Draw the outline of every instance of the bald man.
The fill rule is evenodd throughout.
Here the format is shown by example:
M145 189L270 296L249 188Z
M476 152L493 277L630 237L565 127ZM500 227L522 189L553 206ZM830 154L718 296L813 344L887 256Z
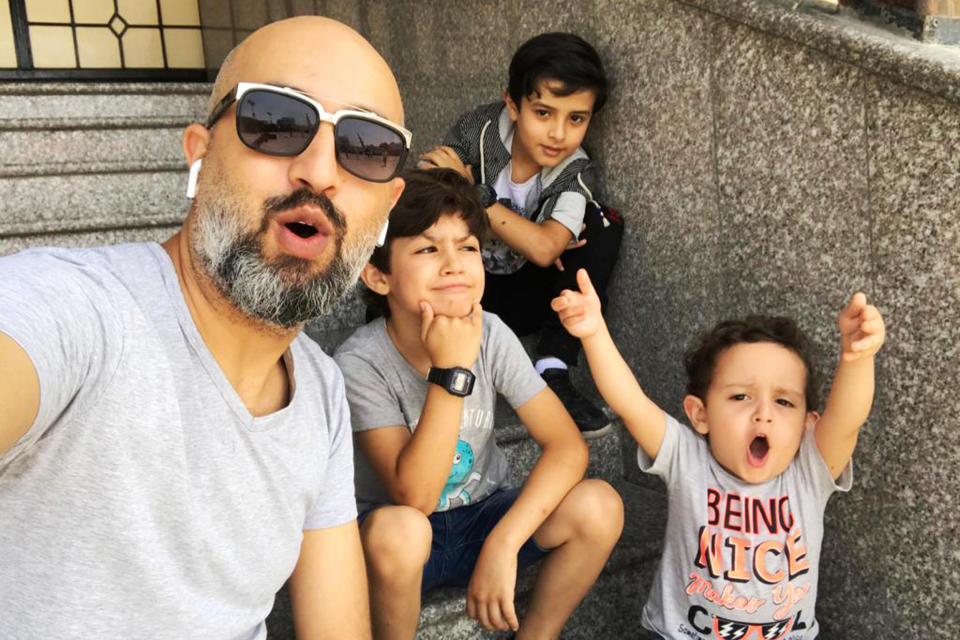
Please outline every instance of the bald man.
M369 638L370 632L364 564L355 518L350 427L341 376L329 358L300 331L306 319L326 313L355 281L404 185L396 176L410 143L396 81L383 59L354 31L329 19L305 17L273 23L254 33L229 55L216 82L207 123L189 125L182 136L194 199L182 229L163 244L134 244L78 250L34 249L0 261L0 638L263 638L274 595L289 576L297 633L302 638Z

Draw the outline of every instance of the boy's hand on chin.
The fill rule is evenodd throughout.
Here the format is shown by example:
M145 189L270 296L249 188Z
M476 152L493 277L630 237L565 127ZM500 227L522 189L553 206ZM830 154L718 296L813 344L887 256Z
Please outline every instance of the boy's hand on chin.
M878 352L885 340L885 326L882 316L875 306L867 304L866 297L862 292L856 292L838 318L838 326L842 335L842 361L852 361L872 357Z
M515 589L517 574L517 550L501 545L491 545L485 544L479 556L468 587L466 604L468 616L488 630L515 631L520 628L514 604Z
M603 321L600 301L585 269L579 269L577 273L577 280L580 292L565 290L551 302L551 308L558 313L559 318L565 329L574 337L583 339L594 335L603 327Z
M430 358L432 366L440 368L462 367L467 369L471 368L478 355L482 337L483 321L482 307L478 302L474 302L469 315L459 317L436 315L430 303L421 300L420 304L421 316L421 327L420 338Z

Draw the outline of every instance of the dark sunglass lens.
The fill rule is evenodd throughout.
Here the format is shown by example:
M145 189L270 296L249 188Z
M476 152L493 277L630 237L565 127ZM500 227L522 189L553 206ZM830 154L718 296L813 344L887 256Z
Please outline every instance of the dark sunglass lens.
M295 155L306 149L318 129L318 114L312 106L293 97L267 90L254 90L245 94L240 101L237 112L237 132L242 141L252 149L271 155Z
M341 166L358 177L368 180L381 182L389 180L397 174L406 155L405 141L400 133L374 121L351 116L339 119L335 129L337 158Z

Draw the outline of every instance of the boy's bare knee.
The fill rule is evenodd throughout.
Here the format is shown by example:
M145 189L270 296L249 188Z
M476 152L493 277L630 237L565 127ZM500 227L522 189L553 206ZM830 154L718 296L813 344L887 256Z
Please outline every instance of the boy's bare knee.
M361 528L361 534L365 555L371 568L380 572L397 572L420 571L429 557L432 538L432 530L428 518L420 510L406 506L386 506L377 509L367 517Z
M571 506L576 523L574 528L580 535L594 540L616 542L623 530L624 512L622 499L616 490L605 481L596 479L587 479L578 484L567 496L573 499Z

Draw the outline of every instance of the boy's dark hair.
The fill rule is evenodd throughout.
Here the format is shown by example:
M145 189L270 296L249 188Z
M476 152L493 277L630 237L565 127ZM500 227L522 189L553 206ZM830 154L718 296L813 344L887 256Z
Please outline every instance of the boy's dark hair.
M527 97L537 92L540 81L556 79L562 86L549 88L553 93L560 96L566 96L584 89L592 90L595 95L593 113L599 112L607 98L608 80L599 55L593 47L579 36L569 33L554 32L541 34L528 40L520 46L514 54L509 67L508 93L519 110L523 96Z
M701 335L696 345L686 353L684 361L688 379L687 393L696 396L705 402L719 356L727 349L737 344L767 342L781 345L797 354L806 368L805 398L807 411L817 410L819 406L818 389L818 378L812 364L809 339L791 318L760 315L750 315L743 319L722 321L711 330Z
M390 273L392 242L397 238L417 236L431 227L444 215L458 215L465 223L470 233L483 245L489 228L486 213L473 186L456 171L449 169L414 169L403 172L402 176L407 185L389 215L389 225L384 244L375 248L368 261L383 273ZM386 297L364 288L364 295L367 306L367 321L379 316L390 317Z

